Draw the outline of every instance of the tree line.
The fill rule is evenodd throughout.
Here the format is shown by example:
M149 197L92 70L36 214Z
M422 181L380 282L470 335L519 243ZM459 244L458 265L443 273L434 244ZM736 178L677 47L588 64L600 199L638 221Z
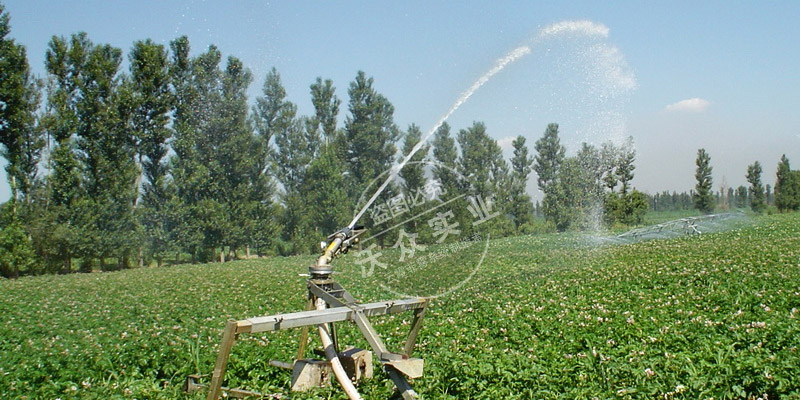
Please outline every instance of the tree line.
M188 37L177 38L166 47L150 40L136 41L127 56L129 69L122 72L123 51L110 45L93 43L85 32L51 39L46 54L46 78L39 79L31 74L24 48L9 38L9 15L0 9L2 79L2 148L12 194L2 210L3 276L14 276L27 273L89 271L172 261L203 261L245 254L297 254L312 251L319 239L345 225L369 184L407 155L423 139L419 127L413 124L403 131L393 120L394 106L374 88L374 79L359 71L348 87L346 104L338 97L332 81L319 78L308 87L315 114L303 117L289 100L276 68L267 73L261 93L250 106L246 93L254 77L239 59L232 56L224 60L221 51L213 45L199 55L192 55ZM530 156L523 136L516 138L510 166L484 124L478 122L453 134L446 123L437 130L433 143L422 148L378 200L384 203L404 194L417 193L432 181L441 187L440 203L464 193L496 207L501 217L486 226L499 235L535 230L534 207L526 191L528 176L535 169L540 175L540 188L545 191L544 210L549 226L562 230L582 222L573 207L592 208L601 202L624 205L632 173L632 147L628 147L625 163L610 143L600 150L586 144L576 157L566 158L558 142L558 125L551 124L537 146L537 157ZM406 227L431 241L430 226L411 221ZM465 222L468 207L452 205L446 209ZM375 214L366 214L364 223L376 225ZM340 109L347 107L343 126L338 125ZM622 183L622 190L611 196L617 180ZM584 164L594 166L593 174L584 173ZM436 162L427 169L422 160Z
M784 153L778 163L774 190L769 184L764 185L762 178L763 169L759 160L747 166L745 177L750 186L740 186L735 190L723 184L721 191L714 193L713 188L711 158L708 152L701 148L697 152L695 177L697 182L694 190L691 194L694 208L704 213L711 213L718 209L741 208L750 207L754 213L763 213L770 205L780 212L800 210L800 171L791 170L789 160Z
M456 131L446 123L437 129L430 144L420 144L424 135L415 123L403 129L394 122L394 105L375 89L374 80L361 70L348 85L346 101L339 98L333 81L319 77L308 86L314 114L302 116L288 97L275 67L266 74L261 93L251 104L246 93L254 77L237 57L224 57L215 45L193 56L188 37L179 37L166 46L148 40L136 41L127 56L129 68L122 72L123 51L110 45L93 43L85 32L51 39L46 54L44 80L31 75L24 47L9 37L9 18L0 5L0 134L12 198L0 208L0 273L4 276L116 269L169 262L198 262L255 255L287 255L313 252L320 239L344 226L390 170L418 146L418 150L361 220L375 232L387 231L375 238L378 246L390 246L403 234L413 235L420 244L459 240L442 234L448 228L464 237L477 232L496 236L640 223L652 199L632 187L636 157L632 138L621 144L584 145L569 158L559 138L558 124L549 124L530 152L522 135L513 140L513 156L506 162L502 149L481 121ZM531 172L545 197L534 205L526 190ZM426 215L430 218L397 219L403 216ZM481 211L484 218L479 226L473 219Z

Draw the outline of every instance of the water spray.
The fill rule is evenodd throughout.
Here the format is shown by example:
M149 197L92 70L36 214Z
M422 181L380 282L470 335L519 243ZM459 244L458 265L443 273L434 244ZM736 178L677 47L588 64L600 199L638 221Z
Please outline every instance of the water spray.
M208 385L198 383L200 376L192 375L187 378L185 389L190 390L208 389L207 400L216 400L223 395L259 395L245 390L224 388L222 384L233 345L240 334L254 333L302 327L297 356L293 363L271 361L270 365L293 369L292 390L305 389L324 384L324 379L333 373L350 400L362 399L352 382L372 371L372 355L369 351L350 348L340 352L335 326L336 322L348 321L356 325L404 400L416 399L417 395L407 380L422 376L423 360L411 357L429 300L425 298L411 298L364 304L360 303L344 288L332 278L333 270L332 262L337 257L347 253L358 241L365 228L357 225L361 217L424 144L456 110L495 75L512 63L531 53L530 45L522 45L495 61L493 67L462 93L450 108L399 164L392 168L388 176L346 227L330 235L322 245L322 253L308 271L306 311L227 322L211 381ZM410 330L402 351L396 352L389 351L370 322L368 317L413 311ZM608 36L608 27L585 20L562 22L543 28L532 43L559 35ZM327 362L305 359L309 330L313 325L317 328Z

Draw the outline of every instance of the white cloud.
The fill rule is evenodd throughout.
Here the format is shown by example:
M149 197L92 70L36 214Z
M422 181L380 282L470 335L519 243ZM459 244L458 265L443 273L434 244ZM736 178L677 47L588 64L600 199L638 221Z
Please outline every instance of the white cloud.
M699 98L691 98L674 103L669 105L665 107L665 111L670 112L697 112L697 113L705 111L709 107L711 103L707 100Z

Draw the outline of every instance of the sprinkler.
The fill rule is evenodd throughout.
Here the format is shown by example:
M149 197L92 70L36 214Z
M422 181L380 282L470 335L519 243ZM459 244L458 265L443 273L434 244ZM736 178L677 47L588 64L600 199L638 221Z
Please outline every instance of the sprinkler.
M423 360L411 357L428 303L426 298L412 298L363 304L359 302L344 288L332 278L334 259L348 252L350 248L358 243L360 235L366 230L361 226L344 228L330 235L322 245L322 253L314 264L310 266L307 283L307 305L305 311L292 313L228 321L223 333L222 341L210 382L206 384L200 383L202 376L189 375L184 386L185 391L208 390L207 400L217 400L220 396L239 397L257 396L268 399L269 395L248 391L243 389L223 387L226 369L233 346L239 335L298 328L302 329L297 356L292 363L270 361L270 365L293 369L292 390L303 390L323 385L332 372L349 399L362 399L355 386L354 381L372 375L372 354L376 357L404 400L416 399L417 395L410 385L408 379L422 377ZM403 349L399 352L389 351L370 321L368 317L405 312L414 312L411 327ZM371 351L350 348L340 351L335 324L344 321L354 323L370 345ZM309 341L309 331L311 326L316 326L326 361L305 358L306 348Z

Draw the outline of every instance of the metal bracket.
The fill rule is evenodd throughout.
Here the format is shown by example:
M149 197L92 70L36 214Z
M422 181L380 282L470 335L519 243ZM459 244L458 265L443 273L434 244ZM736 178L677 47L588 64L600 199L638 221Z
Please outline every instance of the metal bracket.
M307 335L307 327L344 321L354 322L365 337L404 399L409 400L418 398L404 376L414 378L422 375L422 360L409 358L421 326L428 300L423 298L406 299L362 304L357 304L354 298L336 282L326 282L324 288L309 280L309 305L314 297L325 300L330 308L251 318L237 321L231 320L227 323L213 373L209 385L197 384L198 375L188 377L185 390L197 390L208 387L207 400L217 400L223 392L231 396L238 392L246 396L256 396L260 394L244 390L223 388L222 384L233 345L240 334L273 331L297 328L303 328ZM388 351L367 317L398 313L413 310L414 316L410 332L404 347L404 353L393 353ZM307 336L301 335L300 351L303 353Z

